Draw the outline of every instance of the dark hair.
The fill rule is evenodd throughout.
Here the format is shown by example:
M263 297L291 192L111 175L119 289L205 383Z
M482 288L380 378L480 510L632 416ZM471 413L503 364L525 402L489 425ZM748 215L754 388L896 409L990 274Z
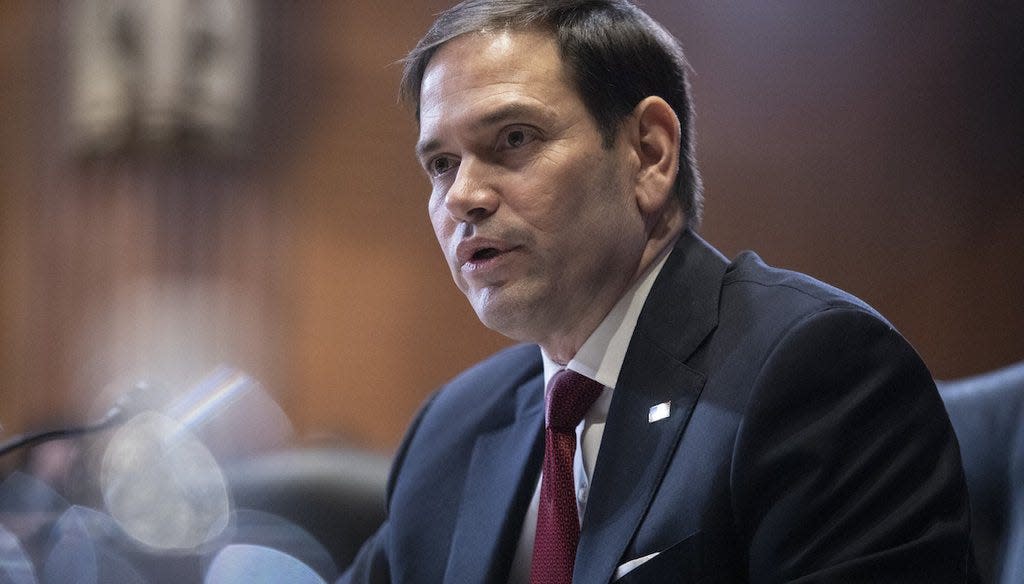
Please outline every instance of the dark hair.
M630 2L623 0L466 0L440 14L426 34L405 59L400 91L402 99L415 107L417 121L419 117L421 83L428 64L438 48L454 38L470 32L496 28L549 30L555 38L571 79L608 147L613 143L621 122L648 96L660 96L672 107L681 125L679 173L674 186L675 193L681 202L689 227L695 229L699 223L702 210L702 186L694 154L693 137L693 111L687 74L688 66L679 42L651 17Z

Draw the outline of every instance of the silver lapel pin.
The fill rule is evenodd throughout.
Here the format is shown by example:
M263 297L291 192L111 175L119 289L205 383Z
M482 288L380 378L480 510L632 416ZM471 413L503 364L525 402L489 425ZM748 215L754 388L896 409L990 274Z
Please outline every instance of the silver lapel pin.
M671 401L667 401L651 407L648 414L648 423L653 423L669 417L671 413Z

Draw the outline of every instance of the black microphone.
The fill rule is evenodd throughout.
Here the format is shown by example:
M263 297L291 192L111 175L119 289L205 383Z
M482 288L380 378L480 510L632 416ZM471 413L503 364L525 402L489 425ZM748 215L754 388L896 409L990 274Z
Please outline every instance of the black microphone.
M69 428L46 430L18 435L0 444L0 457L19 449L29 447L52 440L74 437L101 431L115 426L127 420L130 414L136 413L141 409L140 404L144 404L151 393L151 384L144 382L138 382L128 391L120 396L106 413L99 419L91 423L81 426Z

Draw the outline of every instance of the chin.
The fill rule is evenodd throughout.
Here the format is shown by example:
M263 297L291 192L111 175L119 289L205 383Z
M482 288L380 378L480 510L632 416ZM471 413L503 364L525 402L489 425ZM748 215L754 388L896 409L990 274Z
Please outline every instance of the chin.
M477 308L476 311L477 316L481 323L488 328L502 335L515 340L520 340L517 334L517 328L509 314L491 309Z
M479 298L473 299L472 304L478 318L486 327L511 339L521 341L528 340L523 337L522 330L522 315L521 308L514 302L502 302L492 297L490 298Z
M539 342L558 316L558 312L551 308L557 304L557 299L550 294L551 290L545 286L538 286L536 282L521 279L513 282L507 282L502 285L471 289L466 295L479 320L487 327L513 340L521 342Z
M519 342L530 342L539 343L542 337L539 333L538 316L541 312L537 307L527 308L520 305L507 305L500 307L493 305L476 308L476 313L480 321L488 328L512 340ZM541 322L548 322L547 318L541 318Z

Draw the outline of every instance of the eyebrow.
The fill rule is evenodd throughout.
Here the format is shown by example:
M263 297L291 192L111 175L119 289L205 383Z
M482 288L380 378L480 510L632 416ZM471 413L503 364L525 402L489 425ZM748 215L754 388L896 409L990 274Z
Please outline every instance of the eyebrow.
M473 121L469 125L470 131L477 131L481 129L496 125L515 119L520 119L528 117L545 117L544 108L517 102L513 102L502 106ZM437 137L426 141L417 143L415 150L417 158L421 159L426 155L440 148L441 141Z

